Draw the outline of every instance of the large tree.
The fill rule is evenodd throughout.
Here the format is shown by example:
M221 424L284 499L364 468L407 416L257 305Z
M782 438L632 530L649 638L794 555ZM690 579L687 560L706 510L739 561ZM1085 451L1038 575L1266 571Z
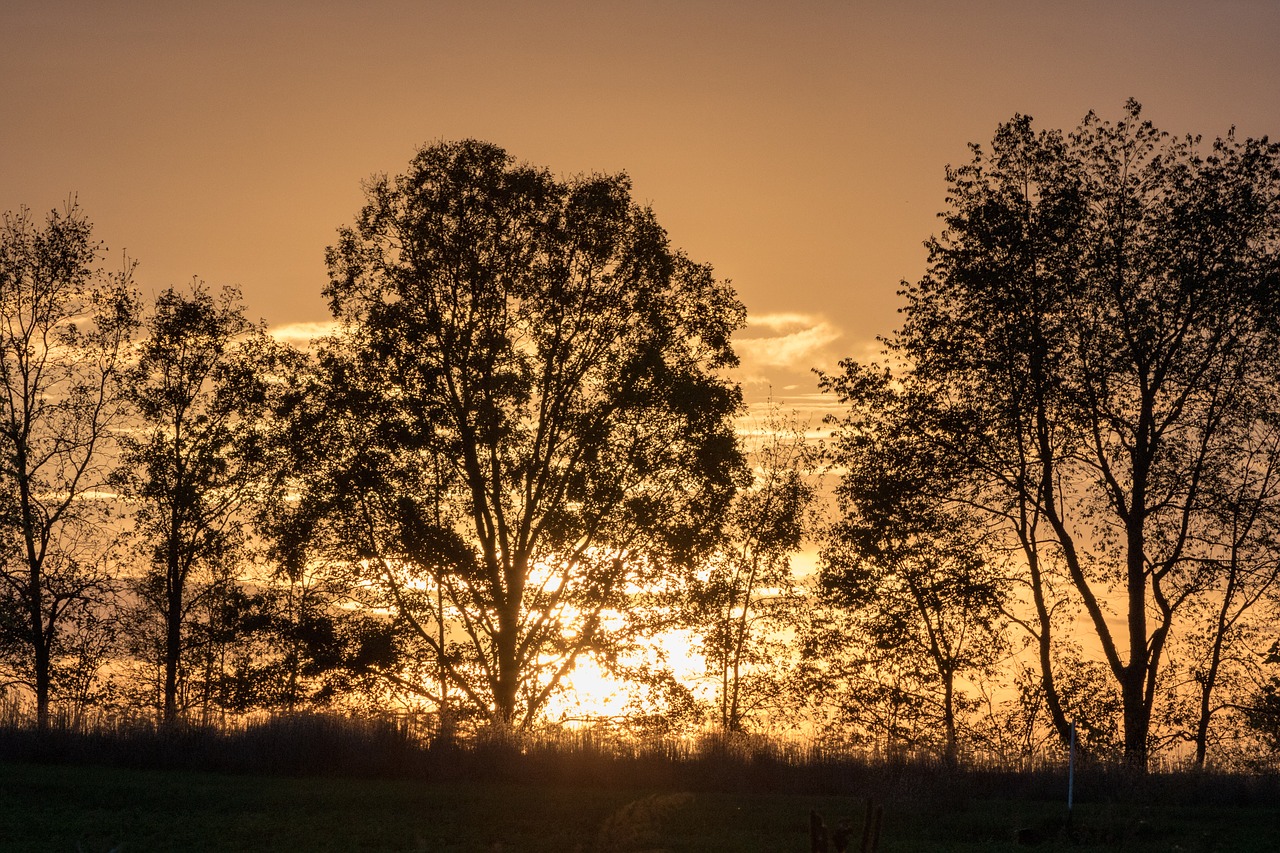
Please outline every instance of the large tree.
M376 177L366 187L367 205L327 255L331 281L325 293L342 328L323 352L320 370L295 411L304 459L315 460L309 487L292 513L299 541L337 546L332 554L361 575L359 588L393 613L421 668L401 683L441 705L455 700L502 726L528 725L584 653L605 653L626 619L628 595L652 577L691 563L712 541L743 468L730 421L740 406L740 392L719 373L735 363L729 336L743 322L744 310L727 284L671 247L651 211L634 203L624 174L557 179L545 170L521 164L493 144L467 141L424 147L401 177Z
M277 467L268 452L267 420L281 375L287 368L290 353L244 316L237 291L228 287L215 294L197 281L188 293L168 288L157 297L136 362L127 375L126 389L140 423L122 438L124 452L115 480L135 507L135 528L145 564L133 587L140 606L134 632L151 637L162 673L160 695L165 723L174 723L180 711L193 620L207 621L237 581L246 526Z
M1222 517L1205 484L1232 477L1239 455L1268 413L1278 354L1272 318L1280 285L1280 145L1230 136L1203 147L1197 139L1173 139L1142 119L1133 101L1114 125L1089 114L1074 132L1036 131L1023 115L999 127L989 150L972 145L972 162L949 171L943 234L929 241L929 273L906 291L905 325L888 343L905 391L925 401L913 440L968 471L967 481L934 492L936 499L970 504L1000 523L1023 558L1028 627L1037 644L1046 697L1060 734L1068 731L1053 673L1055 614L1078 608L1122 697L1125 756L1140 767L1147 762L1152 712L1167 643L1188 603L1211 587L1222 561L1205 559L1201 532Z
M72 650L70 626L96 624L94 611L109 586L110 510L106 487L111 458L113 432L122 425L124 408L119 389L131 334L137 323L138 303L129 283L129 266L113 276L98 268L102 250L84 213L72 202L64 211L51 211L41 228L26 209L4 215L0 231L0 596L2 641L11 654L15 678L34 692L38 727L48 728L56 677Z

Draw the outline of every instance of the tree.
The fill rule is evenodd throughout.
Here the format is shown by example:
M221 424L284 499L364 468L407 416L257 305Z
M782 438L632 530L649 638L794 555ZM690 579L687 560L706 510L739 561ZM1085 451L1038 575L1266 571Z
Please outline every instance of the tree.
M918 724L942 734L942 757L953 763L959 756L958 709L961 702L959 679L990 674L1006 647L1004 610L1009 586L982 543L985 537L983 521L967 508L930 497L955 483L957 472L946 469L950 460L916 441L915 429L921 421L920 402L894 389L889 372L846 363L842 377L822 377L821 385L850 408L838 422L831 454L834 465L844 472L836 489L837 519L824 534L820 579L824 593L837 605L853 609L860 634L866 635L870 670L896 657L894 671L911 659Z
M1274 623L1280 575L1280 431L1267 413L1280 412L1280 405L1272 398L1248 414L1249 424L1238 430L1242 442L1222 465L1206 474L1204 489L1207 519L1197 531L1199 559L1203 561L1208 593L1192 603L1189 634L1184 643L1191 655L1190 665L1196 705L1194 729L1187 736L1195 746L1195 764L1203 768L1207 762L1212 720L1223 711L1236 711L1259 666L1258 638L1268 636ZM1270 394L1280 393L1280 387L1272 387Z
M620 634L631 590L695 560L715 539L721 518L743 469L731 424L741 393L717 373L736 362L728 340L745 315L730 286L670 247L652 212L633 203L625 175L556 179L486 142L466 141L422 148L402 177L377 177L366 186L367 205L327 255L331 281L325 293L342 329L322 353L319 370L294 411L302 458L314 460L301 503L291 511L295 542L311 542L312 557L328 546L335 563L360 574L358 589L394 614L404 642L425 669L400 684L441 706L456 699L499 726L527 726L584 654L604 654Z
M1052 669L1054 614L1063 607L1080 607L1122 700L1125 758L1145 768L1156 687L1167 642L1187 604L1210 587L1214 564L1203 560L1197 533L1210 517L1204 483L1211 477L1231 477L1233 458L1269 401L1277 355L1274 316L1280 224L1280 147L1263 140L1217 139L1206 154L1195 139L1172 139L1140 118L1140 107L1130 100L1123 120L1111 125L1090 113L1073 133L1036 132L1022 115L998 128L989 153L975 144L970 164L946 172L949 188L943 235L929 241L929 273L906 291L906 321L888 344L906 388L929 403L912 439L968 472L965 481L930 495L975 507L1000 525L1025 558L1025 588L1034 610L1025 623L1039 647L1044 688L1058 732L1068 732Z
M789 558L800 548L812 523L811 516L816 493L813 481L819 463L817 449L807 443L803 431L774 411L758 425L751 484L737 494L728 512L724 541L690 585L678 587L680 600L668 602L665 609L685 612L692 628L701 634L700 650L718 683L720 729L726 733L743 731L748 718L783 695L784 655L799 618L802 595Z
M1250 751L1250 764L1265 767L1273 764L1276 755L1280 750L1280 677L1277 673L1277 668L1280 664L1280 640L1272 643L1266 653L1259 656L1257 678L1251 689L1244 693L1237 709L1242 713L1244 724L1268 749L1270 756L1258 756L1256 748Z
M5 214L0 231L0 543L0 597L6 617L1 622L5 647L13 652L16 679L34 692L38 728L48 729L57 671L71 663L59 658L73 652L68 626L94 623L93 606L100 605L111 581L107 565L111 541L106 485L113 432L123 424L124 408L119 385L138 311L137 300L129 285L130 267L112 276L96 267L103 249L91 239L91 223L72 201L63 212L52 211L40 229L26 209Z
M276 468L266 443L267 423L279 377L290 360L287 352L270 338L263 327L246 320L237 290L225 287L215 296L197 281L189 294L169 289L158 295L135 366L128 372L127 392L142 424L121 438L124 452L114 481L136 507L135 528L147 564L133 588L141 607L141 626L158 619L157 651L163 673L161 692L163 720L169 725L178 719L188 646L187 630L192 620L206 618L238 580L239 556L251 508L262 500L265 487Z

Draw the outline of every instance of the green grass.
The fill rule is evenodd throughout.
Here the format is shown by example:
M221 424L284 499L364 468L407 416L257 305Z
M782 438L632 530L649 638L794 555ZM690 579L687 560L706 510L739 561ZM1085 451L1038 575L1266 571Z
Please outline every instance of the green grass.
M832 824L842 816L860 828L866 801L858 797L630 790L623 786L548 786L326 778L299 778L21 763L0 763L0 851L135 852L151 851L407 851L541 853L670 851L677 853L797 853L808 850L808 813L814 807ZM1057 831L1062 805L1043 801L949 797L927 800L898 792L885 805L881 852L913 851L1118 850L1131 851L1269 851L1280 849L1280 806L1171 804L1166 798L1142 804L1120 797L1078 806L1073 841ZM1014 832L1023 828L1043 831L1046 840L1035 848L1017 845Z

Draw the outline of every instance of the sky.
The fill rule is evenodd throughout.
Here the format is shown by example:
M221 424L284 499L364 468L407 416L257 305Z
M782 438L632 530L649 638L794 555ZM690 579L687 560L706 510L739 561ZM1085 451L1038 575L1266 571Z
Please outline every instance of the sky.
M149 2L4 0L0 13L0 210L49 211L75 195L117 265L125 254L139 262L134 279L146 297L193 280L240 287L249 315L295 331L326 320L324 250L362 206L361 182L376 173L399 173L420 146L441 140L480 138L560 175L627 172L637 200L651 206L675 245L733 282L750 315L738 344L747 399L814 408L814 367L831 369L840 357L868 358L898 323L898 287L925 271L924 240L938 231L946 165L966 162L969 142L988 142L997 124L1021 112L1040 126L1070 129L1090 110L1115 120L1129 96L1165 131L1216 137L1235 125L1240 136L1280 135L1280 3L1264 0L1197 2L1049 2L1045 0L712 2L708 0L470 2Z

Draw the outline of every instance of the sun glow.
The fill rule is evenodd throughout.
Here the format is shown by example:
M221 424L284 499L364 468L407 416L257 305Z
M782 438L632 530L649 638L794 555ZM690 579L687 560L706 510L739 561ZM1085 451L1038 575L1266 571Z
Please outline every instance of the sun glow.
M620 716L624 714L629 703L628 686L625 682L606 673L592 660L581 660L565 680L565 689L559 693L549 702L546 712L548 719L570 724Z
M546 709L547 720L572 725L587 725L604 720L619 718L658 704L659 700L647 686L609 673L594 661L584 657L565 679L564 690L551 699ZM654 672L666 668L681 683L690 688L698 699L710 702L714 695L714 685L708 677L706 663L694 645L694 638L689 631L672 631L653 639L651 647L645 650L634 659L623 661L627 667L646 668Z

